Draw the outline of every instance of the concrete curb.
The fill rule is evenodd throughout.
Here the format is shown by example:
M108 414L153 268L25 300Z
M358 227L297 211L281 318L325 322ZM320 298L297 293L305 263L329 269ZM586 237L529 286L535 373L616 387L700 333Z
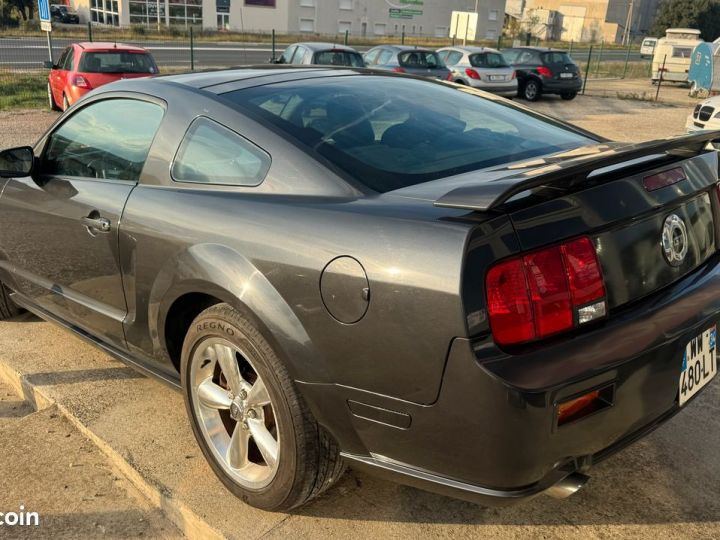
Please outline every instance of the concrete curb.
M60 412L88 439L107 457L112 467L129 481L153 506L157 508L188 538L199 538L211 540L221 540L226 537L205 521L182 502L173 497L170 491L162 485L157 485L146 478L136 469L118 452L94 433L64 406L47 395L42 388L31 384L26 377L9 366L0 357L0 379L11 387L19 395L29 402L36 411L55 405Z

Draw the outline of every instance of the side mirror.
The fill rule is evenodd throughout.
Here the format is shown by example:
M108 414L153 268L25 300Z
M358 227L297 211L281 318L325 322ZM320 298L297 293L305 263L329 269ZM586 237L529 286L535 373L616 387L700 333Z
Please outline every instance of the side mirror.
M55 69L56 67L56 65L51 61L47 60L43 62L43 64L44 68L49 69Z
M32 147L24 146L0 151L0 178L23 177L27 177L31 175L34 162L34 152Z

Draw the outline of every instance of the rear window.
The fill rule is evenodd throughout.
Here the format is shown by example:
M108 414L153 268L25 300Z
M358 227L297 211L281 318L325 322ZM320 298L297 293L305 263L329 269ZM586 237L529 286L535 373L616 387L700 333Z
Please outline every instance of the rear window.
M470 62L473 67L486 68L496 68L509 67L509 66L502 54L496 53L478 53L470 56Z
M357 181L378 192L385 192L436 179L590 144L592 140L557 123L518 109L504 101L484 98L474 89L408 79L365 75L288 82L234 91L221 95L244 113L271 124L313 156L324 159Z
M549 52L542 55L543 62L546 64L572 64L573 62L571 58L567 53L563 52Z
M152 56L146 53L139 53L124 51L114 51L110 52L86 52L83 54L80 62L79 71L87 73L144 73L153 74L158 72L158 71Z
M404 67L413 68L433 68L444 67L444 65L437 54L433 52L423 51L406 51L398 54L399 64Z
M364 67L364 63L361 55L357 53L344 51L334 51L323 51L315 53L314 62L315 64L326 65Z

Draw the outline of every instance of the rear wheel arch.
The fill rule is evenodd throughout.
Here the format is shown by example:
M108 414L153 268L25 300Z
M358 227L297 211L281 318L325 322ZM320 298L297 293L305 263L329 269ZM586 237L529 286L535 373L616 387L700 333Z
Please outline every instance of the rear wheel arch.
M150 334L156 342L155 346L165 351L175 367L179 367L179 352L190 324L195 317L205 309L217 303L228 303L260 331L286 365L292 376L298 375L298 366L303 365L302 376L307 380L322 382L327 381L327 371L302 323L282 296L262 273L251 261L233 249L217 244L202 244L190 248L175 259L168 262L156 278L148 306L149 312ZM176 275L181 268L183 276Z

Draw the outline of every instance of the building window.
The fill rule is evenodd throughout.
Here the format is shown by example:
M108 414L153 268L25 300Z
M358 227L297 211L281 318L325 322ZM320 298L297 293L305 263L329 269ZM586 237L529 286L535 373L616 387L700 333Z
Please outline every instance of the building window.
M339 9L344 10L352 10L353 8L353 4L352 0L339 0Z
M412 25L412 34L415 34L416 32L416 25Z
M386 35L386 24L384 23L375 23L373 27L373 31L374 35L377 35L382 36Z
M347 30L347 32L351 32L352 22L348 21L338 21L338 32L342 34L344 34Z
M202 0L169 0L166 13L166 6L165 1L159 3L155 0L129 0L130 24L154 25L158 23L165 25L167 21L168 24L181 26L198 25L202 24L203 19ZM218 12L224 12L219 5Z
M218 30L222 30L225 31L229 29L229 13L220 12L216 14L217 20L217 26Z
M91 20L97 23L115 26L119 26L119 19L118 0L91 0Z
M299 32L315 32L315 20L307 18L300 18L299 21Z
M486 39L491 39L493 40L497 38L497 30L493 29L488 29L486 33Z
M398 24L394 24L394 33L397 34L398 32Z
M435 29L434 35L439 38L446 37L448 37L448 28L443 26L436 26Z
M247 6L254 6L269 7L276 8L276 0L245 0L244 3Z
M497 21L498 19L498 10L490 10L489 12L489 16L488 20L491 21Z
M299 0L299 3L300 7L314 7L315 5L315 0Z

